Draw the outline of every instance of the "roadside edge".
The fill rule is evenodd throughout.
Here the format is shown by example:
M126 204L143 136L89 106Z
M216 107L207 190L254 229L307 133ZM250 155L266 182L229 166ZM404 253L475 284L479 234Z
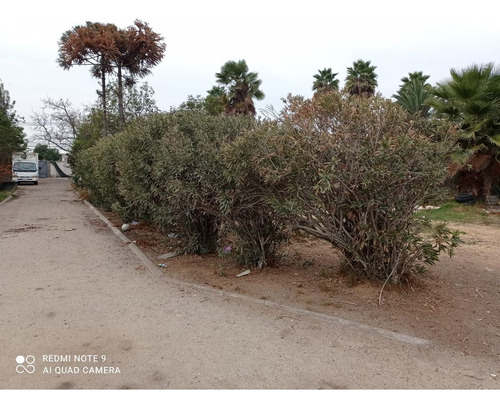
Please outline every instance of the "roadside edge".
M87 200L83 200L86 205L108 226L117 237L124 242L141 261L146 268L154 275L174 284L185 286L198 290L212 293L221 296L225 296L280 309L298 315L309 316L322 321L353 327L365 331L376 333L384 337L417 346L430 346L432 342L430 340L407 335L381 328L360 323L330 315L311 311L292 306L282 304L272 301L259 299L249 296L220 290L205 286L179 280L166 276L138 246L136 245L117 228L97 209Z

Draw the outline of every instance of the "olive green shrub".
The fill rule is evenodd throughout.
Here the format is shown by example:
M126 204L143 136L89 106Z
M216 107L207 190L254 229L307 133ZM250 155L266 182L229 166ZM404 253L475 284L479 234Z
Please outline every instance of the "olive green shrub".
M156 224L166 220L174 221L188 239L186 247L187 251L197 253L214 252L222 238L232 237L234 249L232 253L240 263L261 268L274 261L279 246L288 239L288 223L269 203L265 186L257 173L246 163L248 147L246 143L254 143L254 131L261 126L251 118L245 117L207 115L199 112L177 112L166 116L169 123L164 133L154 159L152 192L158 197L168 198L168 205L157 206L153 213Z
M343 257L348 269L360 277L395 283L437 261L441 252L451 253L459 242L459 234L442 224L431 226L414 210L417 206L433 200L440 195L442 182L447 176L447 156L450 146L442 135L430 135L395 103L379 97L361 98L337 92L317 94L311 101L300 97L289 97L282 112L273 120L259 122L249 117L207 115L202 112L184 111L152 115L133 122L121 133L100 141L93 147L78 154L76 170L82 183L89 188L95 203L119 212L127 220L146 220L166 232L173 232L182 236L184 252L201 254L215 252L223 240L232 240L233 254L245 265L263 267L276 261L280 245L287 241L292 230L300 229L329 242Z
M99 142L93 147L79 154L77 168L82 183L90 189L93 201L104 208L116 210L125 221L140 220L148 221L165 232L174 232L183 238L183 250L188 253L215 253L222 238L233 240L233 255L242 263L249 266L263 267L275 261L278 248L289 237L289 220L275 209L268 185L248 160L255 143L265 142L258 135L257 129L265 126L248 117L207 115L201 112L180 111L166 114L158 114L134 121L122 132Z
M221 211L226 228L238 238L235 243L236 254L242 263L260 267L276 263L278 250L282 244L288 241L292 230L293 218L296 213L293 208L288 207L287 194L289 185L280 172L281 179L272 178L267 171L273 164L273 160L282 162L294 163L290 158L283 155L284 149L276 151L270 143L277 134L277 125L266 122L254 127L251 131L240 136L230 144L226 145L222 155L223 159L226 185L219 199ZM295 156L301 154L300 149L296 150L291 147L285 151ZM260 166L260 160L264 157L269 158L266 168Z
M164 116L159 114L136 120L128 124L126 130L114 136L115 146L118 158L118 165L120 176L117 189L123 200L121 204L114 207L115 211L120 214L125 221L140 220L153 223L153 210L155 206L166 202L165 197L156 197L153 190L153 166L156 152L163 136ZM161 228L167 228L167 223L162 223Z
M229 142L250 125L250 121L246 118L232 117L217 117L198 112L175 112L163 116L161 139L155 148L151 172L151 219L158 226L166 225L174 227L186 238L185 250L190 253L204 253L215 252L220 235L221 218L218 209L218 201L223 184L223 172L220 154L222 145Z
M430 226L414 209L439 195L443 181L447 176L447 152L450 146L445 141L438 143L421 133L404 111L391 101L378 97L364 98L333 92L315 96L312 100L289 97L277 123L269 130L266 143L256 144L249 160L260 175L279 187L274 192L275 209L295 213L295 226L329 243L343 255L346 266L359 277L397 283L412 273L423 271L425 266L436 262L440 253L444 251L451 253L459 241L459 233L448 229L445 225Z
M87 188L91 195L91 201L105 210L109 211L120 202L121 198L118 189L119 176L117 166L118 157L114 138L106 138L98 141L94 146L79 153L76 160L76 167L75 171L78 176L79 183Z

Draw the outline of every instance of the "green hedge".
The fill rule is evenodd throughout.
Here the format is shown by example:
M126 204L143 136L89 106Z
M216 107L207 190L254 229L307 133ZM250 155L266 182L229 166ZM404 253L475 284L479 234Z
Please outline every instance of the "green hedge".
M183 111L153 115L133 122L121 133L100 141L93 147L78 154L76 170L82 184L90 190L92 201L104 208L119 212L125 220L147 220L165 232L174 232L182 235L184 252L201 254L215 252L223 239L232 239L234 255L245 265L264 267L276 260L279 246L288 240L291 230L301 229L329 242L342 253L348 266L360 276L382 280L399 281L404 276L436 261L441 250L451 252L458 242L458 235L441 225L430 234L422 219L414 215L414 207L435 197L446 174L446 156L449 146L446 142L434 143L435 135L425 134L402 109L390 101L379 98L362 99L339 93L319 95L311 100L289 98L277 120L259 122L247 117L212 116L199 112Z
M237 138L248 138L257 124L253 119L244 117L212 116L197 112L176 112L167 114L159 114L133 122L121 133L100 141L94 146L78 155L76 172L80 175L80 183L88 188L93 202L105 209L117 211L126 221L147 220L165 232L176 232L184 238L183 248L186 252L202 254L216 251L221 238L230 235L236 237L233 254L244 264L262 267L274 258L280 243L288 239L285 231L287 227L271 206L260 197L262 192L258 190L252 191L249 186L256 185L255 174L247 173L240 167L236 173L224 154Z

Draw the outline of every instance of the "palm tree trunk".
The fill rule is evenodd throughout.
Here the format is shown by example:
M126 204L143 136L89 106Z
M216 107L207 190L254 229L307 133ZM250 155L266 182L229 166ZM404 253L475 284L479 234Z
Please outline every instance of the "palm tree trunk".
M102 96L103 120L103 137L107 137L108 133L107 113L106 86L106 79L104 67L103 65L101 74Z
M118 64L118 74L117 72L118 80L118 107L119 119L121 127L123 128L125 124L124 106L123 97L123 86L122 73L122 69L121 64Z
M492 169L493 171L493 166L489 165L482 173L483 179L483 186L485 198L492 194L493 178L491 174Z

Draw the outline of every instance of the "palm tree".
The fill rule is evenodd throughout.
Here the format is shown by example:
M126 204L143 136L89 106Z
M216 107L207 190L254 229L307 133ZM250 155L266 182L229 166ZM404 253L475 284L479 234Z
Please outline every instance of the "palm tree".
M403 83L403 85L409 83L413 80L417 80L423 83L427 83L425 82L431 77L428 75L424 75L422 71L416 71L412 73L409 73L407 77L400 78Z
M226 87L228 99L226 113L231 114L250 114L255 115L256 111L253 99L261 100L265 97L264 93L259 89L262 81L258 79L258 74L254 72L249 72L247 64L244 59L239 61L228 61L221 67L221 71L216 74L217 82Z
M313 76L315 80L311 89L317 93L333 90L338 90L339 86L339 80L334 78L339 73L333 73L331 68L326 68L322 70L318 70L318 73Z
M459 152L452 157L456 160L455 174L463 178L472 172L479 176L479 184L469 187L478 195L489 195L494 187L500 185L500 71L491 63L484 65L473 65L460 71L454 69L450 71L451 79L438 84L432 92L434 96L429 101L429 105L434 109L436 113L449 119L457 126L458 132L457 144L460 148Z
M430 76L422 74L424 73L420 71L418 72L409 73L408 77L401 78L402 83L397 93L392 96L396 101L399 104L406 110L411 113L423 116L427 116L430 106L423 104L431 95L431 85L426 82Z
M347 68L347 74L345 88L351 95L357 95L361 97L369 97L374 95L378 83L376 79L378 75L374 72L377 66L371 66L371 61L364 61L360 59L352 63L353 67Z

